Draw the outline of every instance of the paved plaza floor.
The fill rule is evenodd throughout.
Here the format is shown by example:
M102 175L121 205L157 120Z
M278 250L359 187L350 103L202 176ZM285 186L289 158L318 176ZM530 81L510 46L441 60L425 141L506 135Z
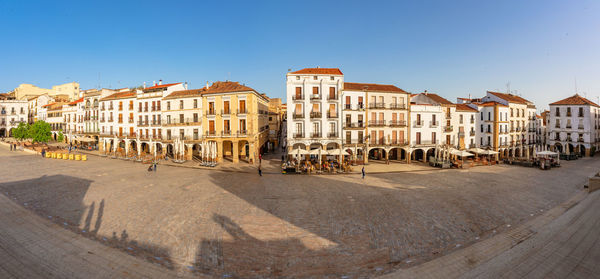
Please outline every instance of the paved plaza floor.
M369 174L370 169L393 168L376 164L366 166L368 176L363 180L358 174L344 175L283 175L273 171L259 177L257 173L246 173L159 166L156 173L146 171L146 165L113 159L90 156L86 162L55 160L11 151L0 145L0 192L4 197L0 203L13 202L42 218L103 245L120 249L126 257L140 259L154 267L161 266L177 275L209 275L239 277L324 277L401 276L398 272L422 267L424 263L453 255L499 235L511 232L511 228L532 222L580 193L587 178L600 168L600 158L587 158L563 163L563 167L549 171L506 165L478 167L467 170L440 170L418 165L395 165L392 173ZM470 272L475 277L492 269L502 270L500 265ZM279 160L263 162L268 166L277 166Z

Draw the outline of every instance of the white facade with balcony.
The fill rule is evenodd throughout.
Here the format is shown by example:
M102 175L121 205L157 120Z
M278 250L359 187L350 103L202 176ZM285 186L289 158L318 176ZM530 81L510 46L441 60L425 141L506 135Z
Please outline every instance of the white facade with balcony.
M192 141L198 141L202 140L203 134L202 122L203 112L202 97L199 95L191 95L193 96L168 97L163 100L162 109L162 126L165 131L170 130L172 136L178 136L187 142ZM227 115L232 113L232 109L230 107L227 111L223 111L221 115Z
M12 129L17 128L20 122L28 123L28 102L24 100L0 100L0 137L5 137L12 136Z
M420 160L427 161L427 154L432 157L436 145L440 144L440 139L442 136L442 126L440 125L440 121L443 117L443 109L441 105L421 104L412 103L410 107L410 145L413 160Z
M342 109L341 94L344 82L344 75L337 69L329 69L313 68L288 73L286 77L286 94L288 102L287 117L287 140L288 152L295 148L308 149L314 149L318 148L329 149L342 148Z
M596 104L576 94L566 99L550 104L549 119L549 123L547 127L548 135L547 142L552 150L562 153L566 153L567 149L570 153L576 153L587 156L599 149L598 142L599 138L598 131L600 116L600 107Z

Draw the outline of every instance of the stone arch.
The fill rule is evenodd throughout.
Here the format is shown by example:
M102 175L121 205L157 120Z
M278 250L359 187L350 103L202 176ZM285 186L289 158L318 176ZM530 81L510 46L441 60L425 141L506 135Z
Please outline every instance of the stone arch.
M431 157L435 157L435 148L430 148L425 151L425 156L426 156L425 158L428 162L430 158Z
M559 153L563 153L563 147L561 143L557 142L558 143L555 143L553 147L554 147L555 151Z
M311 143L309 147L310 150L322 148L323 150L323 145L320 143Z
M387 153L385 149L380 147L372 147L374 148L369 148L369 154L368 152L369 160L385 160L386 158Z
M4 128L0 128L0 135L1 137L5 137L7 136L6 133L6 129Z
M201 146L200 144L196 143L197 144L193 144L192 149L192 158L196 160L201 160L202 153Z
M166 157L173 158L174 158L174 148L173 144L167 144L166 151Z
M129 152L132 153L132 152L136 154L137 154L138 149L137 146L137 142L134 140L130 140L129 143Z
M156 153L157 155L161 155L163 151L163 147L162 143L156 143L155 146Z
M295 143L294 145L293 143L292 150L300 148L301 149L307 150L306 149L306 145L303 143Z
M569 153L571 154L576 153L576 149L575 149L573 144L569 143L565 144L568 146Z
M416 161L424 161L425 157L425 152L424 150L419 148L420 149L416 149L412 152L413 160Z
M582 157L585 156L586 152L586 147L582 144L580 144L578 148L579 153Z
M234 143L230 140L224 140L222 143L222 154L223 158L229 160L229 161L233 161L233 145Z
M239 160L249 162L249 156L250 152L249 147L249 142L246 140L241 140L237 143L238 145L238 149L239 155L238 153Z
M326 150L339 149L340 147L339 143L335 142L330 142L326 144L325 147Z
M390 149L389 152L388 156L389 160L397 160L401 161L402 160L406 160L407 153L405 149L398 147L394 147Z

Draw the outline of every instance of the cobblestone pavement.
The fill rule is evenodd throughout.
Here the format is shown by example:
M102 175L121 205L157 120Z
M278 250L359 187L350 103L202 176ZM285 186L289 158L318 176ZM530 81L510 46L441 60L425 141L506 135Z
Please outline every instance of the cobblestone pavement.
M335 176L331 175L313 176L285 175L270 173L263 175L159 166L156 173L147 171L146 166L130 162L91 156L87 162L65 161L12 152L0 145L0 158L4 164L0 171L0 193L42 217L82 235L178 272L238 277L353 277L383 275L399 269L410 268L502 233L534 219L580 192L588 176L597 171L600 161L596 157L563 163L563 167L549 171L505 165L478 167L467 170L433 170L423 166L399 165L412 172L372 174L363 179L358 175ZM366 169L378 167L373 164Z

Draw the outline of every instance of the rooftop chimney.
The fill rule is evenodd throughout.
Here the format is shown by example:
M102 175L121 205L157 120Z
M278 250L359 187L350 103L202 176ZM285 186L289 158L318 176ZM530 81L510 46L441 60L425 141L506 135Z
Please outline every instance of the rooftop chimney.
M156 81L154 79L153 83L153 86L156 86Z
M185 82L184 87L186 91L188 88L188 82Z
M145 90L146 86L146 82L143 83L143 87Z
M206 84L206 88L208 91L209 87L209 83L207 80Z
M159 81L158 85L162 85L162 79L160 80Z
M424 94L427 95L427 90L424 90Z

